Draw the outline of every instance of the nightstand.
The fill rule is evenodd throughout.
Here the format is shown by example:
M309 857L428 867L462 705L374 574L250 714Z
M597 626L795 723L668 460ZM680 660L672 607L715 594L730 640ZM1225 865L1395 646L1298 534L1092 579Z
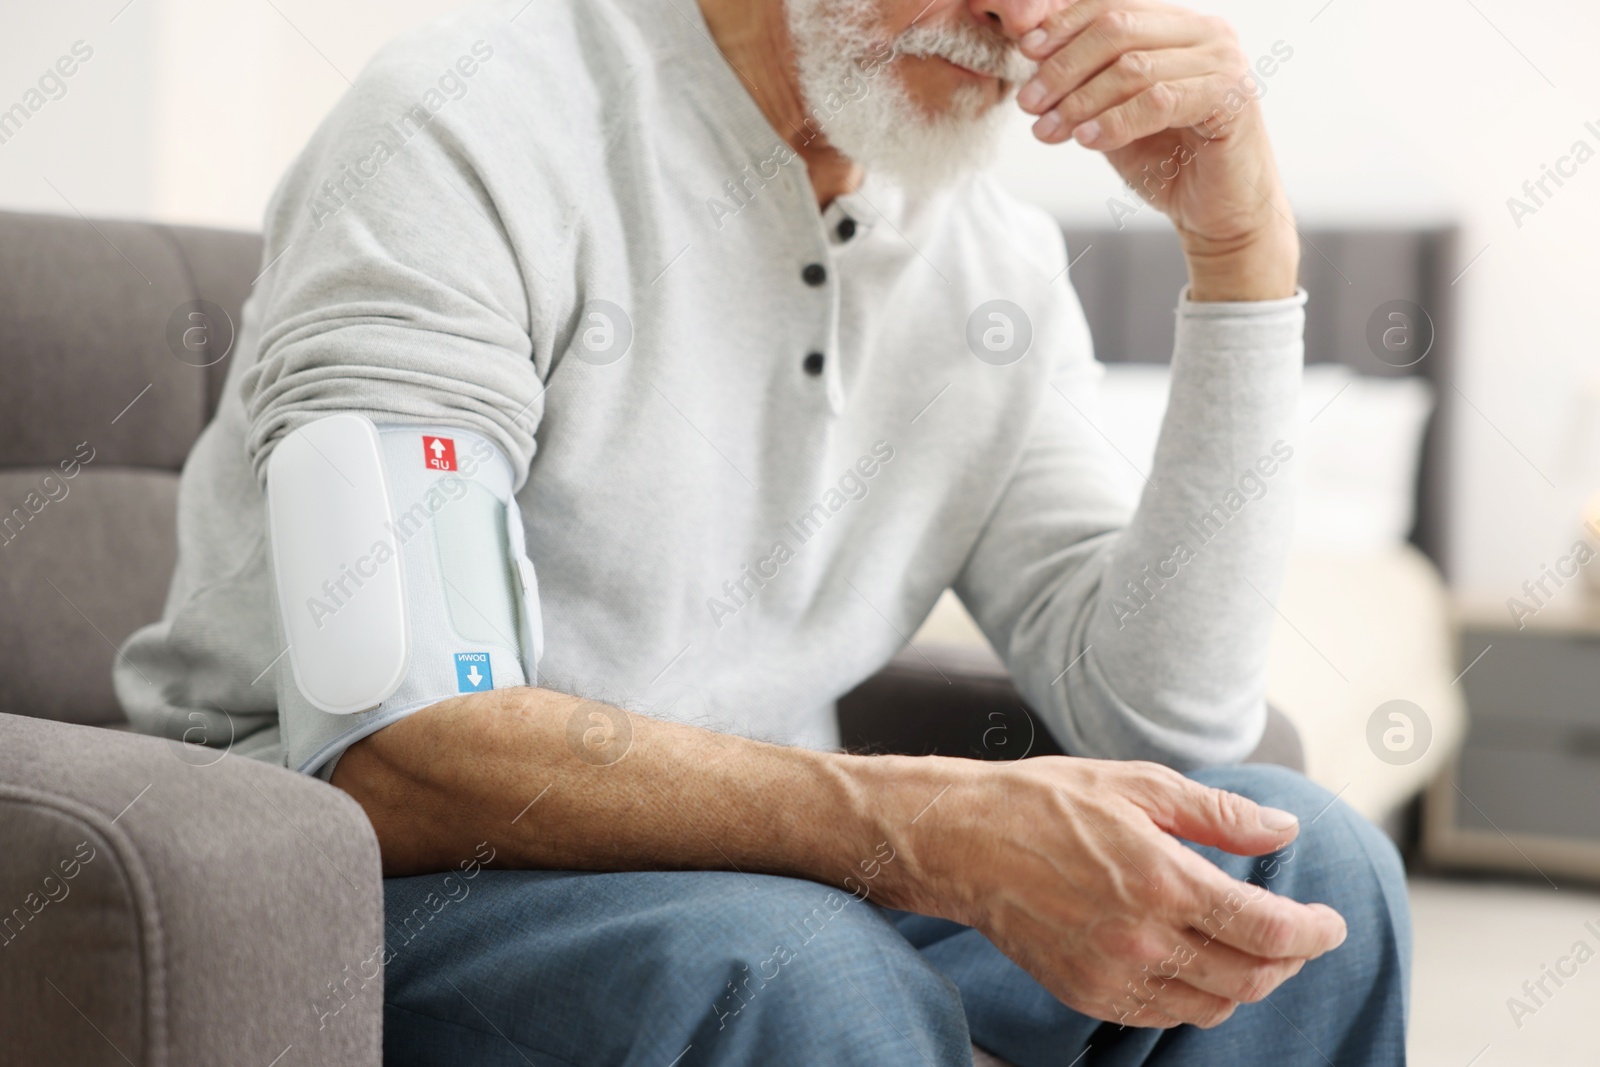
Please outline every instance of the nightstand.
M1559 611L1553 604L1518 627L1504 605L1465 605L1460 608L1462 677L1470 723L1463 750L1427 791L1423 824L1423 856L1437 867L1508 871L1546 880L1558 875L1600 880L1600 611L1589 607Z

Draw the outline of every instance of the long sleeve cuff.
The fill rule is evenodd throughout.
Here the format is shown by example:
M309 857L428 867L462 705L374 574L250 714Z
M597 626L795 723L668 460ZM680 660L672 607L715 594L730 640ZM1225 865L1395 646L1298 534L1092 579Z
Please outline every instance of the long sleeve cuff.
M1189 288L1184 286L1176 310L1177 323L1176 350L1189 352L1261 349L1277 351L1301 343L1304 327L1304 308L1308 294L1302 287L1292 296L1274 300L1239 302L1197 302L1189 299Z

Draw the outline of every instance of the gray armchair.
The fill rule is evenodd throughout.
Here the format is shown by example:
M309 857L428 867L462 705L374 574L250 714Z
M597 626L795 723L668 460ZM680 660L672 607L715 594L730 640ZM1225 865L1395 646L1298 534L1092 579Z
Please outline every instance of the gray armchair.
M134 629L160 615L174 561L178 470L214 410L227 366L233 331L218 320L207 335L188 330L187 305L207 300L233 321L260 267L261 242L255 235L167 226L0 213L0 545L0 957L0 1067L13 1064L126 1064L375 1065L381 1060L383 899L377 842L362 812L345 794L316 780L229 753L129 733L111 687L110 668L118 644ZM939 674L917 653L907 654L839 703L844 737L853 748L1006 759L1056 750L1025 708L997 662L974 654L925 650L942 663ZM1298 738L1277 716L1258 760L1299 765Z
M234 318L259 268L260 242L254 235L69 218L0 214L0 499L0 877L0 1064L378 1064L381 1057L381 980L362 982L362 965L383 942L382 889L377 842L360 808L344 794L314 779L247 759L128 732L108 673L117 644L138 626L159 617L175 556L176 474L214 406L227 360L192 332L189 348L168 346L169 319L191 300L208 299Z

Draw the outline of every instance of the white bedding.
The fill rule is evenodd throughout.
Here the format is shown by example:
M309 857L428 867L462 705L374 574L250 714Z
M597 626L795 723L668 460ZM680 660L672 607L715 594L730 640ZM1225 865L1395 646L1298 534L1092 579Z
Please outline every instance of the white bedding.
M1299 553L1291 558L1269 654L1268 700L1298 727L1306 752L1308 775L1376 822L1424 788L1465 736L1466 714L1455 666L1454 630L1448 593L1435 567L1410 545L1360 555ZM1381 704L1397 699L1411 701L1426 715L1432 738L1415 762L1398 766L1381 760L1368 745L1367 721Z

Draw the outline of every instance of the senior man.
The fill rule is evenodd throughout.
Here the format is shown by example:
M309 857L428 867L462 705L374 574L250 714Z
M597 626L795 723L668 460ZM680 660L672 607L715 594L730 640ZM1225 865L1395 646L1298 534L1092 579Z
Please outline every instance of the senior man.
M1240 46L1222 21L1150 0L513 0L468 6L383 50L313 137L268 208L265 256L221 409L183 472L180 563L165 618L131 637L116 682L133 719L153 731L226 721L237 750L325 777L361 802L378 834L386 870L385 1057L393 1063L745 1064L969 1064L974 1044L1018 1065L1403 1063L1409 931L1401 869L1387 840L1325 792L1284 770L1236 766L1261 736L1265 653L1287 534L1303 316L1296 237ZM1040 141L1098 151L1178 228L1190 274L1179 300L1170 407L1138 507L1120 496L1085 401L1095 367L1057 228L975 172L1018 105ZM893 656L948 586L965 602L1069 757L994 763L839 753L832 703ZM298 601L303 558L346 536L326 513L352 507L367 479L393 533ZM371 668L402 615L397 675L347 708L327 694ZM345 492L326 509L295 494Z

